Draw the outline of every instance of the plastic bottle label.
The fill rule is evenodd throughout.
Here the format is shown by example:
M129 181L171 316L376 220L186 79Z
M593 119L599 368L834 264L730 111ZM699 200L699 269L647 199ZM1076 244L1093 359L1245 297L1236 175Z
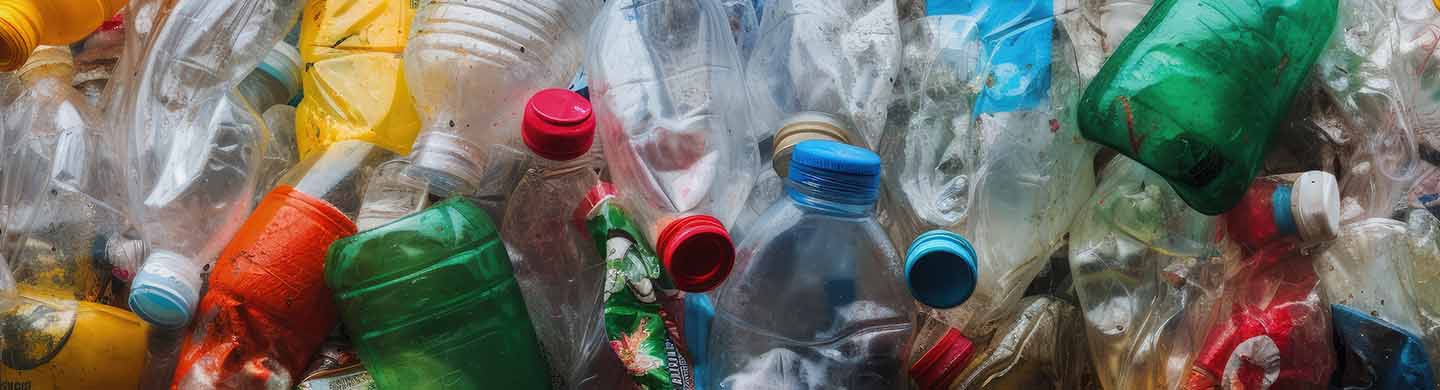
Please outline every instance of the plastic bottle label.
M972 1L937 1L927 3L927 15L974 15L979 17L976 34L984 46L984 55L980 62L980 73L985 76L984 88L975 104L972 115L1028 110L1048 103L1051 78L1050 66L1054 21L1053 4L1048 0L976 0Z

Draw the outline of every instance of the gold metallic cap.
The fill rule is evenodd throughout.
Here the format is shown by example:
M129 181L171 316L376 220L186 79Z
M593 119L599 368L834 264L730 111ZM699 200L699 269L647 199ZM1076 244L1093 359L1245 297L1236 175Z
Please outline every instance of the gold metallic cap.
M791 156L796 145L802 142L810 140L826 140L844 143L853 145L848 127L839 119L827 114L816 112L801 112L788 118L774 136L774 143L775 147L772 154L772 161L775 172L782 178L786 177Z
M38 46L29 56L26 62L19 70L17 74L22 77L29 73L46 67L55 66L63 66L73 71L74 65L74 59L71 51L68 47L62 46Z

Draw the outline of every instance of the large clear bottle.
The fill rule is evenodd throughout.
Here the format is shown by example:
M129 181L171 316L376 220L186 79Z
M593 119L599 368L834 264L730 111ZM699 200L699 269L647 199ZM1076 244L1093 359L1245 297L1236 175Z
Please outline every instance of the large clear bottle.
M898 69L900 43L899 26L894 0L785 0L767 3L757 42L746 63L746 81L754 123L752 128L763 166L737 226L741 229L782 196L785 164L794 145L804 139L826 139L875 148L883 131L894 78Z
M265 123L234 89L293 24L302 2L293 0L181 0L174 3L163 23L153 33L133 80L127 81L110 108L111 123L129 131L127 176L132 177L131 209L149 246L148 256L132 284L130 307L145 320L160 327L175 328L187 324L198 299L203 276L252 208L257 174L264 151L261 135Z
M600 383L584 383L593 372L591 364L604 350L605 330L601 323L601 304L604 296L605 262L585 241L586 232L573 216L575 207L600 180L591 161L599 156L590 153L595 123L589 102L574 92L556 88L541 91L527 101L521 132L523 139L532 156L530 166L509 198L501 225L501 237L506 243L516 278L550 364L553 377L557 377L564 388L599 388Z
M11 271L22 289L39 290L54 296L110 304L112 262L131 263L138 261L134 251L116 251L117 256L132 256L124 259L110 259L112 242L125 242L120 236L126 227L124 182L119 141L82 94L69 87L74 73L70 49L43 45L19 71L25 92L18 98L4 126L9 147L3 150L3 182L0 186L0 202L8 212L4 221L3 255L13 267Z
M893 241L904 246L922 232L938 228L956 232L973 242L983 276L969 302L941 313L947 322L982 342L997 322L1015 309L1022 292L1061 243L1069 224L1094 188L1093 165L1094 146L1080 138L1074 119L1080 88L1075 58L1064 29L1054 22L1049 1L973 1L971 10L913 20L902 27L901 67L880 150L886 162L885 189L881 218Z
M1159 389L1180 383L1189 367L1182 358L1197 351L1204 324L1198 323L1208 298L1207 292L1218 287L1220 273L1219 248L1213 243L1216 219L1191 210L1156 173L1127 158L1118 155L1102 171L1103 180L1070 229L1069 248L1070 270L1079 304L1084 314L1084 332L1093 354L1074 359L1093 359L1101 384L1110 389Z
M622 0L608 2L591 31L587 64L592 96L599 121L597 130L614 184L633 209L679 288L689 291L707 291L723 280L735 256L727 226L733 226L754 181L759 162L753 136L740 63L726 13L717 2L705 0Z
M433 0L425 2L417 9L409 41L405 49L405 77L421 120L421 132L414 144L411 160L416 168L425 173L439 195L470 195L491 185L508 191L510 187L485 179L486 171L504 170L501 166L517 164L525 155L518 130L526 99L541 89L565 86L581 63L583 38L600 4L600 0L494 0L483 2L456 0Z
M914 304L901 281L900 258L871 213L879 193L880 159L866 149L828 141L809 141L798 145L792 160L786 189L789 197L776 203L757 223L757 227L739 247L739 267L732 278L714 293L715 315L707 350L708 372L702 380L711 389L794 388L899 388L904 385L903 358L910 335Z

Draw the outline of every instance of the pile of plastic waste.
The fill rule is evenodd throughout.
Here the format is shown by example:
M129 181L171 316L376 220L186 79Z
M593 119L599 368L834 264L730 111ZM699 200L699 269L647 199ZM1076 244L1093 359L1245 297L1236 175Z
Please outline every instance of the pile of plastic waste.
M0 0L0 389L553 389L742 390L849 389L1437 389L1440 361L1440 1L1388 0Z

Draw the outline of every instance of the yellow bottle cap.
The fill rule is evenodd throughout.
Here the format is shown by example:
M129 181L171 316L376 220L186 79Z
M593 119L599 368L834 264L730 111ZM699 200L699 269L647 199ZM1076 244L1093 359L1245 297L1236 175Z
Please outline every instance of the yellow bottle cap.
M24 65L32 51L36 49L40 33L39 11L30 1L0 1L0 71L13 71Z

